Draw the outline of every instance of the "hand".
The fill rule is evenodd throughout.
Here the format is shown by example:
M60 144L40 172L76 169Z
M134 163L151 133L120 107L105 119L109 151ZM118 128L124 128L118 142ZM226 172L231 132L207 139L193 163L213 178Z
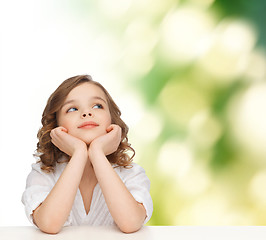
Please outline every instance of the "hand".
M116 151L121 141L121 127L117 125L113 124L111 124L106 130L107 133L103 135L98 137L92 141L89 147L89 154L93 153L95 151L102 151L105 155L106 156Z
M85 143L81 140L69 134L67 129L63 127L58 127L54 129L53 129L50 134L51 138L51 142L63 152L70 156L73 156L74 152L79 149L83 149L87 151L87 147Z

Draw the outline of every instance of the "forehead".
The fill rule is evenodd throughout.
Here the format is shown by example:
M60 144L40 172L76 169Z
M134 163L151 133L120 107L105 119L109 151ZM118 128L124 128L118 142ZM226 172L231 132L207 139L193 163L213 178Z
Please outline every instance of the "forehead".
M70 91L66 98L66 101L70 99L74 98L91 97L95 97L95 96L103 98L105 100L107 100L106 96L103 90L98 86L92 83L86 83L88 82L84 83L83 83L77 86Z

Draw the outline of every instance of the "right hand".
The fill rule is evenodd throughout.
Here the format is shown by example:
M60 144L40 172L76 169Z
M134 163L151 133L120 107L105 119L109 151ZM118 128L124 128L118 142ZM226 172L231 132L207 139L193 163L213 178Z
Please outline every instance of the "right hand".
M86 150L87 152L87 148L86 143L81 140L69 134L67 129L63 127L58 127L54 129L53 129L50 134L51 138L51 142L58 148L63 152L70 156L73 156L74 152L80 149Z

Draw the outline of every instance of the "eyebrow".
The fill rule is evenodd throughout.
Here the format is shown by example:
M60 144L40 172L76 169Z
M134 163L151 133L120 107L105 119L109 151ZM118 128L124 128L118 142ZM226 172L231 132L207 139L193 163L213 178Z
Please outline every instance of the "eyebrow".
M97 96L95 96L91 97L92 100L96 99L94 100L101 100L102 101L106 104L107 104L106 100L101 97ZM65 105L73 103L77 100L73 99L68 101L67 101L62 105L61 110Z

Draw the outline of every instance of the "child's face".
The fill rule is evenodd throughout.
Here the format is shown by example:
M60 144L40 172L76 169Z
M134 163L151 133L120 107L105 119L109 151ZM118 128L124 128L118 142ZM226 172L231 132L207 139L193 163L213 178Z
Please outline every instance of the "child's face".
M69 134L80 139L86 143L86 144L90 144L96 137L106 134L106 129L111 123L111 117L106 97L103 91L97 86L93 84L89 83L82 83L70 91L65 100L62 107L59 111L57 115L57 121L59 126L63 126L67 129Z

